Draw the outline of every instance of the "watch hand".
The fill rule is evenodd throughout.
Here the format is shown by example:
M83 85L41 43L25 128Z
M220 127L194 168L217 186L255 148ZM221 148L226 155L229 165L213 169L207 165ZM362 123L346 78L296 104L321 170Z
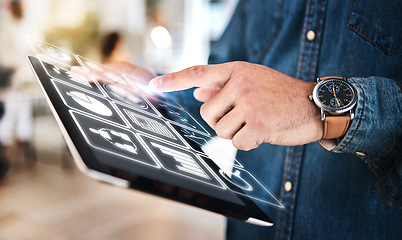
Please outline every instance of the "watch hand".
M338 98L337 98L334 85L332 85L334 97L335 97L335 100L338 106L340 106L340 104Z

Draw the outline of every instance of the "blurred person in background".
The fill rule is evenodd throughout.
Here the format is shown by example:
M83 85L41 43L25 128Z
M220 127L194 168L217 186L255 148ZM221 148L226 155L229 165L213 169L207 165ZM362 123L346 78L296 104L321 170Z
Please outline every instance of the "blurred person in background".
M124 48L123 39L120 33L116 32L112 32L107 34L106 35L103 39L101 46L101 59L102 63L108 63L115 62L128 61L128 55Z
M247 170L256 175L284 205L284 209L277 209L268 205L259 206L273 218L274 227L260 227L229 218L227 228L227 239L399 239L402 234L402 53L402 0L380 2L372 0L358 1L348 1L301 0L287 1L256 0L248 1L240 0L230 23L219 41L213 46L209 61L210 65L192 67L179 72L160 76L150 81L150 86L157 91L174 91L197 87L194 91L182 91L170 93L177 95L186 95L184 106L195 108L190 112L198 111L193 96L202 103L201 116L221 137L232 140L235 147L239 149L237 156ZM328 103L337 108L347 97L338 100L341 89L350 84L350 89L354 89L357 102L353 109L354 119L350 111L339 115L326 115L329 121L337 116L343 128L324 125L320 107L309 98L316 84L316 77L337 76L338 85L323 86L322 91L330 93ZM134 78L141 72L144 80L151 80L151 73L141 68L128 64L120 64L119 70ZM330 78L322 78L324 84ZM329 127L332 134L327 137Z
M6 159L7 147L13 143L14 139L14 132L18 144L27 159L34 157L33 149L31 146L31 142L33 127L33 110L32 95L33 77L26 59L30 52L30 48L25 39L25 35L30 32L24 19L24 6L22 1L13 0L8 2L8 6L9 14L7 14L0 19L0 66L13 70L10 83L6 90L3 90L0 97L4 104L4 114L0 122L0 145L2 158Z
M9 163L6 157L5 153L5 149L1 144L0 147L0 178L1 180L6 173L9 167ZM2 118L4 113L4 103L2 102L0 102L0 122ZM2 80L1 78L0 81Z
M4 67L0 65L0 123L5 111L5 105L3 101L2 100L1 96L3 96L9 87L11 78L14 72L13 68ZM4 176L7 171L9 167L9 163L6 156L6 148L1 143L0 146L0 179Z

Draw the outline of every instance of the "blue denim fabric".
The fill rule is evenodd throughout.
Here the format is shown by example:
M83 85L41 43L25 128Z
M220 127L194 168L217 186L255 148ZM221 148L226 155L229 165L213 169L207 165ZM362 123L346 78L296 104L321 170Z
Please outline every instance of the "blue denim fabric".
M281 210L268 206L261 206L274 220L274 227L260 227L228 219L227 239L402 239L402 33L402 0L377 1L371 0L339 0L335 1L319 0L240 0L231 22L219 41L212 48L210 63L221 63L231 61L246 61L265 65L304 81L315 81L316 77L333 76L347 77L357 89L359 98L355 117L347 134L333 151L326 151L316 143L291 147L263 144L258 148L247 152L239 151L237 158L278 197L285 207ZM309 41L305 36L309 30L315 31L315 38ZM284 185L288 181L292 183L292 189L286 192ZM192 101L188 94L188 102Z

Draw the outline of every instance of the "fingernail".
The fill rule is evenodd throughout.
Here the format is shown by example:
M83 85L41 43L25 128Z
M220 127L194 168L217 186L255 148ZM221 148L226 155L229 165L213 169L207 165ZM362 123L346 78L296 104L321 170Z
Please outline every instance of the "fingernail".
M153 79L149 82L149 86L154 89L158 89L159 86L161 86L163 81L161 77L157 77Z

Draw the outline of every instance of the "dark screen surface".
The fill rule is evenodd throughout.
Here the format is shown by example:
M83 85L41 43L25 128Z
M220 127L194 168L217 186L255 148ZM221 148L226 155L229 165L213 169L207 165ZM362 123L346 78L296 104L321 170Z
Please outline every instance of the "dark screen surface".
M74 55L56 47L42 43L41 50L49 51L28 59L51 106L66 131L66 139L72 143L86 167L92 171L126 181L128 186L132 188L243 220L253 218L272 223L268 216L254 203L271 205L278 208L283 208L282 204L250 173L235 159L229 163L232 171L222 170L201 148L210 141L212 136L203 123L196 120L178 102L166 95L152 93L147 88L145 83L131 83L124 74L96 63L88 59ZM73 65L79 63L84 73L74 73L68 70Z

